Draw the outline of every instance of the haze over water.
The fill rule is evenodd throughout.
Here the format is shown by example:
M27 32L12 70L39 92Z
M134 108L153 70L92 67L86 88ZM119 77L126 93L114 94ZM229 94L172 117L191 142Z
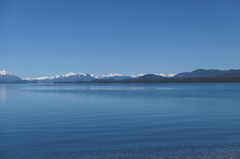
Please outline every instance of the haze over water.
M111 158L115 159L120 158L156 159L163 158L228 158L236 159L240 157L240 83L208 84L203 84L71 84L58 85L54 84L38 85L0 85L0 158L7 159L37 159L42 158L46 159Z

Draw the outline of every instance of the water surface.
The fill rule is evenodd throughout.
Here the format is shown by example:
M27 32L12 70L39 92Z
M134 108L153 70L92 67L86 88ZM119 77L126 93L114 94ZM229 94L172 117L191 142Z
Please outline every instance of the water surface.
M111 158L115 159L134 158L147 159L176 158L229 158L236 159L240 158L240 83L214 84L208 84L203 84L71 84L67 84L59 85L55 84L43 85L0 85L0 158L7 159L50 159Z

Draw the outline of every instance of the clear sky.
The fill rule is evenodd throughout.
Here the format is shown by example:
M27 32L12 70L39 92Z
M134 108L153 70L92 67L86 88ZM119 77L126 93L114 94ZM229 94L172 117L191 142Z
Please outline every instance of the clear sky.
M176 73L186 71L190 71L200 68L209 69L213 68L218 69L240 69L240 0L81 0L0 0L0 69L5 69L21 77L36 77L48 75L64 74L68 72L73 72L92 73L97 75L115 72L123 74L156 73Z

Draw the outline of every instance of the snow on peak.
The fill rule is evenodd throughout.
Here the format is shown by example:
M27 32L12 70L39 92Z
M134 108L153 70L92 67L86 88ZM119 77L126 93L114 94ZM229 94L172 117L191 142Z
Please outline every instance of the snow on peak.
M106 75L104 75L102 76L109 77L120 76L124 76L122 74L114 73L114 72Z
M164 77L172 77L176 75L177 74L170 74L163 73L159 74L154 74L156 75Z
M76 73L70 72L64 75L63 76L67 77L71 76L76 75Z
M49 76L45 76L36 78L25 78L25 80L52 80L65 79L69 77L72 78L74 78L70 76L76 76L76 78L87 78L91 79L91 80L95 78L96 79L111 79L120 80L130 78L138 78L145 75L146 74L129 75L123 75L115 72L104 75L99 75L80 73L76 73L70 72L62 75ZM164 77L172 77L176 75L177 74L170 74L163 73L159 74L154 74L156 75ZM0 74L1 73L6 70L0 70Z
M92 77L95 78L97 77L93 74L88 74Z
M134 78L138 78L145 75L146 74L138 74L136 75L130 75L130 77Z
M61 78L66 78L72 76L87 76L87 74L81 73L77 73L69 72L69 73L62 75L48 76L39 77L35 78L24 78L27 80L51 80Z
M120 76L124 76L121 74L116 73L112 72L114 73L110 73L106 75L95 76L97 77L95 78L106 78Z
M3 69L0 70L0 75L12 75L14 74Z
M87 74L81 73L76 73L70 72L64 75L61 76L65 77L74 76L76 75L81 76L87 76Z

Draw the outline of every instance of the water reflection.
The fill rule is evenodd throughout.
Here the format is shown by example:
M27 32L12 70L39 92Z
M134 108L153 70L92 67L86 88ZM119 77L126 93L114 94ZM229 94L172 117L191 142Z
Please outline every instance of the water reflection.
M6 94L6 88L4 87L0 87L0 103L3 103L1 104L5 103L6 98L7 94L6 96L7 92Z
M123 84L125 85L118 84L114 85L116 84L90 84L69 84L63 85L65 84L58 85L54 84L51 84L47 85L39 85L36 87L27 87L22 89L46 90L162 90L177 89L171 86L164 86L155 85L143 86L136 84Z

